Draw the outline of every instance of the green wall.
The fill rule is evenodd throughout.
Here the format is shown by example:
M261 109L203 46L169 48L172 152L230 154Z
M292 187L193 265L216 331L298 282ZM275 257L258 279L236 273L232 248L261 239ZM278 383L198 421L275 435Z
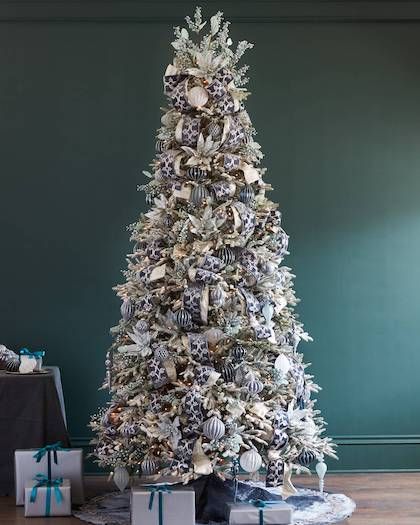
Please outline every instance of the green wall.
M238 19L232 30L233 38L247 38L257 44L247 57L251 70L249 110L265 153L274 200L280 202L292 254L286 263L294 268L302 318L316 341L302 348L322 389L318 403L329 423L329 433L337 439L341 461L330 464L333 469L420 469L419 369L420 223L420 71L418 57L420 34L418 23L376 21L382 9L348 22L316 16L283 18L281 12L256 13L254 18L242 17L239 3L229 2L227 12ZM107 397L97 389L104 375L104 354L110 342L108 330L119 318L119 304L110 288L121 280L129 245L126 227L144 208L143 195L135 190L154 154L154 133L159 124L162 95L161 76L171 56L169 44L174 11L146 11L149 19L111 12L91 9L87 14L50 15L47 1L38 21L34 13L8 12L0 5L0 133L1 173L0 342L16 349L23 345L47 349L47 363L61 366L70 428L75 444L87 445L89 416ZM221 6L210 1L210 14ZM192 11L180 2L181 14Z

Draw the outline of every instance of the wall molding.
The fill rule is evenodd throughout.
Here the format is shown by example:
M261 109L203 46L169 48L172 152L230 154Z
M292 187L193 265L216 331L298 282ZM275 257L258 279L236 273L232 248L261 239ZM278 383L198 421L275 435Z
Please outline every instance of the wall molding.
M223 11L228 19L236 23L331 22L420 22L420 2L416 0L397 1L393 0L343 0L339 1L325 0L261 0L257 2L253 0L226 0L223 4ZM194 7L200 1L182 0L144 0L0 0L0 22L88 22L99 23L104 22L149 23L179 23L187 13L191 13ZM206 0L204 12L207 16L221 7L220 0Z

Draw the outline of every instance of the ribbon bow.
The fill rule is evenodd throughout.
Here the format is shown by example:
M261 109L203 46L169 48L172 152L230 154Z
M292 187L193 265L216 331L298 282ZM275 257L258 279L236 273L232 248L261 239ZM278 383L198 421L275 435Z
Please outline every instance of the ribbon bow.
M158 515L159 525L163 525L163 494L166 493L170 494L171 491L168 485L162 484L164 485L151 485L145 488L151 492L149 499L149 506L148 504L149 511L152 511L155 493L158 493Z
M20 351L20 355L24 355L29 357L37 359L41 358L45 356L45 351L35 351L33 352L26 348L22 348Z
M40 463L43 457L47 454L47 461L48 461L47 465L48 471L47 470L48 479L51 479L51 452L53 455L53 459L55 464L59 463L58 462L57 451L66 451L70 450L62 447L62 443L60 441L55 443L41 448L37 450L33 457L37 463Z
M259 509L259 525L264 525L264 508L269 507L274 504L278 504L283 500L266 500L256 499L254 500L250 500L249 503Z
M47 487L46 500L46 516L49 516L51 512L51 489L54 488L54 494L57 504L61 504L63 500L63 496L60 487L63 482L63 478L50 479L46 476L42 474L37 474L34 479L36 482L32 489L30 497L30 502L33 503L36 501L38 490L38 488L43 487Z

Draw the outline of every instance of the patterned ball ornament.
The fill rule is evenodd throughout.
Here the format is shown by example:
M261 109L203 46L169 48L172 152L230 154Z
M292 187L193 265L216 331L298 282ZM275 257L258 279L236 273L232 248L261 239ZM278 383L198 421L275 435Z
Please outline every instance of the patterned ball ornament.
M166 141L159 139L158 139L155 144L155 146L156 152L161 153L162 153L167 149L167 145Z
M122 304L120 309L122 317L124 321L128 321L133 317L135 308L131 300L129 299L125 299Z
M245 185L241 190L239 194L239 199L242 203L247 204L251 203L255 198L255 193L251 185Z
M235 378L235 370L234 366L230 363L224 363L220 368L220 372L223 378L226 383L230 382L234 382Z
M190 199L193 204L196 205L202 205L205 201L210 195L209 191L208 190L205 186L195 186L192 190Z
M244 471L251 473L256 472L261 468L262 464L262 457L254 448L243 453L240 457L240 465Z
M225 426L222 420L215 416L213 416L204 422L203 427L203 433L208 439L213 440L220 440L225 434Z
M187 173L187 178L193 181L200 181L206 178L207 174L208 173L204 170L200 168L195 166L196 167L192 167L188 168Z
M174 318L177 325L182 328L186 328L190 326L192 323L192 317L189 311L188 311L184 309L180 309L175 313Z
M246 382L245 386L247 389L249 393L254 395L258 394L263 390L264 386L262 382L254 378L251 378L250 380Z
M235 260L236 259L234 251L230 248L228 247L224 247L217 250L216 255L216 256L222 260L225 265L231 265Z
M308 467L316 458L315 454L312 452L307 450L303 450L299 455L297 459L298 459L299 464L303 466Z
M243 361L247 353L245 348L241 345L237 345L235 346L234 346L231 353L233 358L235 362L239 362L238 363Z
M151 457L147 457L141 462L140 467L141 474L145 476L149 476L157 473L158 469L158 464L156 460Z
M207 126L207 130L208 134L214 138L216 138L220 136L222 132L221 126L217 123L216 122L212 122Z
M154 354L155 358L161 361L163 361L169 358L170 355L168 349L165 345L160 345L154 350Z

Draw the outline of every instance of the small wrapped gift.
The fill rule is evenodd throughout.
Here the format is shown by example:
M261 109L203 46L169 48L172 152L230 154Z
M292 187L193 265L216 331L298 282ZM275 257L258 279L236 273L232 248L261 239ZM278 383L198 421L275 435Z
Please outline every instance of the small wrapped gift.
M227 503L227 517L229 525L288 525L292 523L292 512L293 508L282 500L265 501L263 500L252 500L248 502Z
M15 475L16 505L24 505L24 497L25 483L29 480L31 480L40 472L51 478L58 478L62 477L70 480L72 488L72 503L81 505L84 501L83 472L83 455L81 449L68 449L62 448L60 443L56 443L39 449L19 450L15 450Z
M195 493L192 488L183 486L159 485L148 485L134 488L131 495L131 525L195 525Z
M67 516L71 515L71 485L69 480L61 478L51 479L39 473L32 482L26 482L25 487L25 517L46 516Z
M20 349L20 364L19 371L22 373L38 372L42 370L42 360L45 355L45 351L36 351L32 352L26 348Z

